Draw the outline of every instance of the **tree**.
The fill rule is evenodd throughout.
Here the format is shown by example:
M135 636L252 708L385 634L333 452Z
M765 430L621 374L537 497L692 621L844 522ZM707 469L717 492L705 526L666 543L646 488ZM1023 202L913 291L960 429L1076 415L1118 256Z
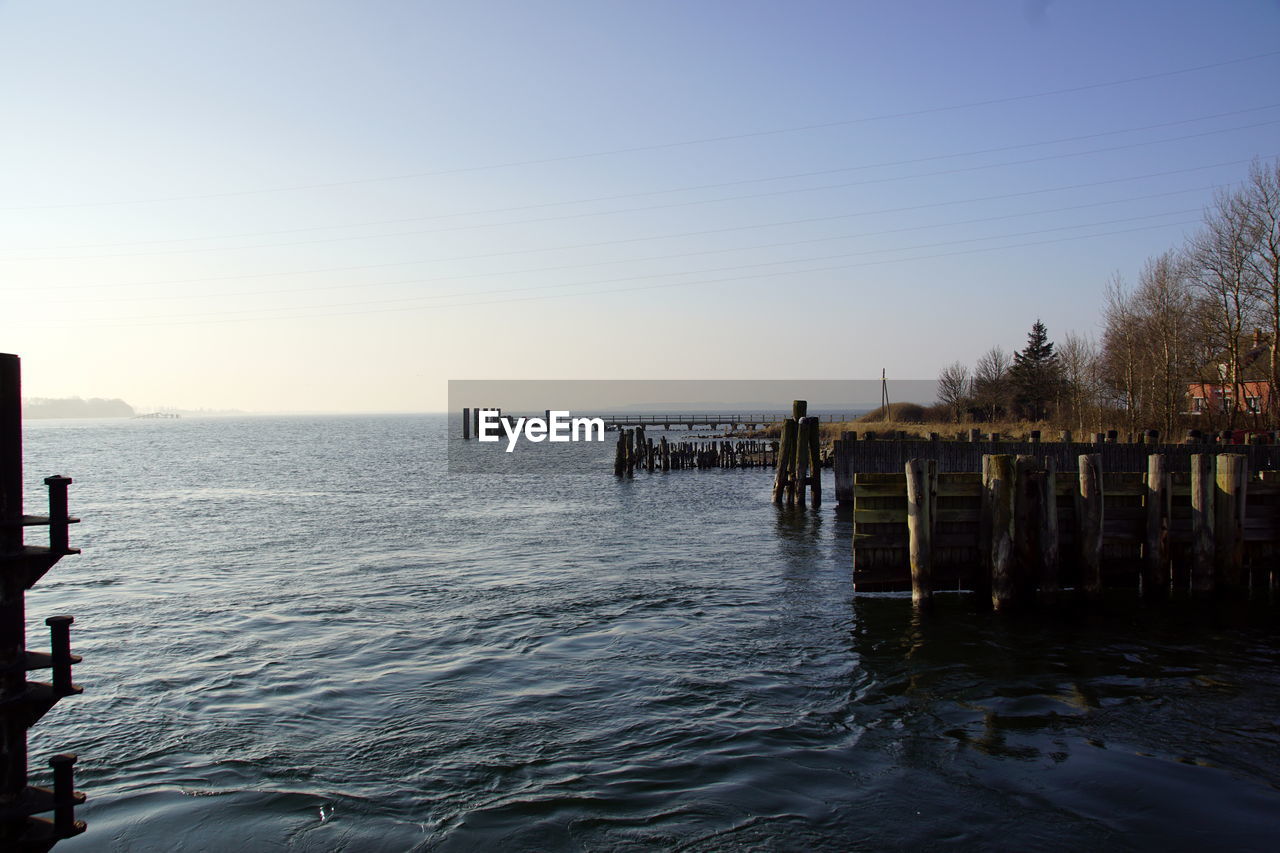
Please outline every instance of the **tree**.
M1058 413L1063 423L1073 427L1081 433L1087 432L1086 425L1098 425L1102 383L1101 374L1101 356L1097 345L1092 338L1068 332L1057 349L1058 359L1062 370L1063 390L1062 405Z
M1258 283L1251 260L1255 253L1254 231L1249 213L1241 195L1233 193L1219 193L1213 208L1206 213L1204 228L1192 241L1187 258L1189 275L1200 296L1206 330L1215 349L1222 354L1219 379L1230 391L1225 396L1228 401L1228 426L1235 427L1238 408L1233 404L1242 376L1245 331L1253 325L1259 314Z
M1268 322L1270 353L1268 374L1270 393L1268 404L1268 418L1273 428L1280 424L1280 405L1276 396L1280 389L1280 308L1280 158L1267 165L1256 160L1252 165L1247 183L1243 191L1244 203L1253 251L1250 256L1250 264L1259 300L1265 306L1263 312Z
M1047 329L1038 318L1029 332L1027 346L1013 356L1013 364L1009 372L1013 395L1013 402L1020 416L1036 422L1047 417L1051 404L1057 403L1061 390L1061 370L1052 342L1048 340Z
M975 365L971 382L971 394L976 414L989 421L995 421L1006 412L1009 402L1009 372L1011 364L1009 357L1000 346L994 346L981 356Z
M937 382L937 400L950 410L954 421L959 422L961 415L968 404L971 391L971 380L967 366L957 361L945 367L939 374Z

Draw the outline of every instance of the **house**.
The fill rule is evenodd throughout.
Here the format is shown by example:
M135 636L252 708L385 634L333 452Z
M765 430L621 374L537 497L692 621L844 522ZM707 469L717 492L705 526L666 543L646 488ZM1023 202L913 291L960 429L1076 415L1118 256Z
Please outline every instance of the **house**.
M1260 330L1254 330L1251 347L1241 356L1241 372L1239 381L1229 382L1230 369L1228 363L1221 363L1216 366L1220 381L1189 383L1187 392L1189 403L1187 414L1200 415L1235 411L1247 414L1267 414L1271 412L1273 392L1268 376L1270 365L1271 344Z

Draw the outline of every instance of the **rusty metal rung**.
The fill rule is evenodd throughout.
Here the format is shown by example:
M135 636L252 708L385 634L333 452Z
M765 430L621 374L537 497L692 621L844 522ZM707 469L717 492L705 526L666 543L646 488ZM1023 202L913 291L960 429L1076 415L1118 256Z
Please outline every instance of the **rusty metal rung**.
M76 517L68 517L64 519L54 519L48 516L32 515L24 515L17 519L6 519L0 520L0 528L43 526L50 526L54 524L64 523L69 524L80 523L80 519Z
M60 803L56 800L54 791L50 788L39 786L27 786L15 802L5 806L0 806L0 822L12 820L54 810L59 805L82 805L86 800L85 792L75 791L69 803Z
M32 670L50 668L54 665L54 659L52 654L44 652L33 651L27 650L26 655L25 670ZM75 665L81 663L83 660L82 656L75 654L70 654L70 664Z

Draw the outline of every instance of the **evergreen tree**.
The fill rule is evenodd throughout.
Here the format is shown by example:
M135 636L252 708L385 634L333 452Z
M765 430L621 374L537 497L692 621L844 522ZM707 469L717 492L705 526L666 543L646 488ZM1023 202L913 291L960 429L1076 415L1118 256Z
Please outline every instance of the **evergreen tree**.
M1051 405L1057 400L1062 382L1062 370L1052 341L1048 341L1046 326L1038 318L1031 328L1025 348L1014 354L1014 363L1010 371L1014 395L1014 404L1020 416L1029 420L1038 421L1047 418Z

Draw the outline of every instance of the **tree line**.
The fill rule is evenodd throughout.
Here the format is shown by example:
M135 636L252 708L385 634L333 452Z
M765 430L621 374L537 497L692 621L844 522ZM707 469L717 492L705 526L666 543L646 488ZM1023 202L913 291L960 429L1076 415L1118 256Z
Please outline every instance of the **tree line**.
M1198 230L1184 243L1146 261L1135 285L1129 286L1118 273L1107 284L1100 339L1069 332L1058 345L1049 340L1046 326L1037 318L1023 349L1010 355L997 345L983 354L971 368L959 361L944 367L938 377L938 402L955 421L1038 420L1085 432L1117 425L1132 430L1155 427L1170 435L1179 427L1193 425L1203 429L1276 428L1280 420L1280 395L1271 398L1272 389L1280 389L1280 361L1274 344L1280 337L1280 158L1269 162L1255 161L1241 185L1217 193Z

